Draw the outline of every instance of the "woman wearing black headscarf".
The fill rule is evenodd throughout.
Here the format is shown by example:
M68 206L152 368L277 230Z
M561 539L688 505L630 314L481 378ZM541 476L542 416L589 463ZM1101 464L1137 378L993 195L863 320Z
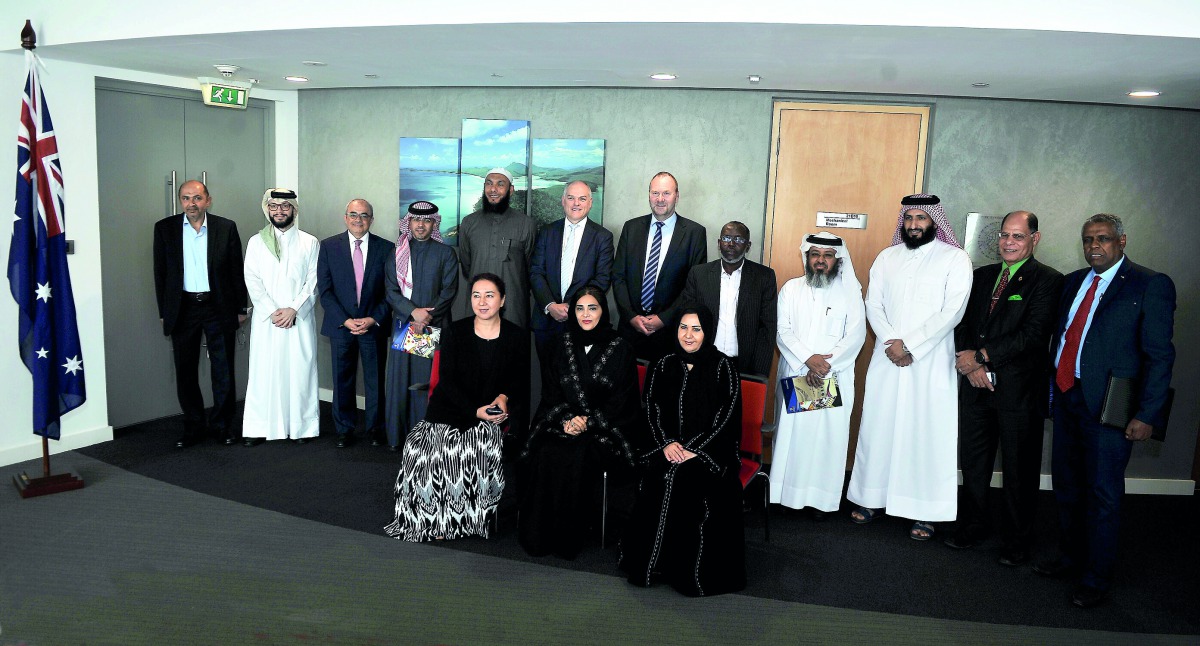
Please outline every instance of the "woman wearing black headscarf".
M568 329L552 344L541 401L529 436L522 450L519 471L522 477L520 489L519 542L530 555L540 556L552 553L569 560L579 554L590 519L598 516L597 492L602 471L631 470L633 465L632 450L627 438L632 427L639 422L636 363L633 347L614 332L609 321L606 296L600 288L590 284L579 289L570 300Z
M645 587L661 579L688 596L705 596L741 590L745 585L744 545L738 446L741 421L740 378L734 362L713 347L715 326L711 312L703 306L683 308L676 323L677 349L654 364L643 390L649 432L640 444L637 457L646 465L632 518L621 547L620 567L628 574L630 583Z

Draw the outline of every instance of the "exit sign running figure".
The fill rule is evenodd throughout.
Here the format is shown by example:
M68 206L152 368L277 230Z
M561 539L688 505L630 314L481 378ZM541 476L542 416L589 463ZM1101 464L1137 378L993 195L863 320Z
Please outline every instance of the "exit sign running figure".
M206 82L210 79L201 79L201 88L204 104L212 106L240 109L247 109L250 88L236 86L226 83Z

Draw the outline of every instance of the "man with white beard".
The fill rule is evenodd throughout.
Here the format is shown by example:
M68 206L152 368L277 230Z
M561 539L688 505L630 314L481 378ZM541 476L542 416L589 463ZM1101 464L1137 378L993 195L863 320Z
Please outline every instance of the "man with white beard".
M298 207L296 192L276 187L263 193L262 209L269 223L248 243L244 271L247 290L254 307L250 349L249 379L246 393L243 430L246 446L253 446L267 439L291 439L301 444L319 435L319 424L315 316L314 312L319 241L295 226Z
M806 237L800 249L805 260L805 275L789 280L781 289L778 298L777 343L781 357L778 374L782 377L803 377L810 386L819 386L827 377L836 377L842 400L842 406L788 414L786 401L781 397L770 478L770 501L795 509L810 507L814 520L821 520L839 508L844 481L850 418L855 399L855 361L865 339L866 325L861 287L843 239L826 231Z
M892 245L880 252L872 266L865 309L877 339L866 378L862 419L847 499L860 506L850 514L855 523L866 524L883 512L915 520L908 536L919 541L929 540L935 532L933 522L954 520L957 513L957 379L953 330L964 314L972 282L972 262L956 241L937 196L921 194L904 197Z

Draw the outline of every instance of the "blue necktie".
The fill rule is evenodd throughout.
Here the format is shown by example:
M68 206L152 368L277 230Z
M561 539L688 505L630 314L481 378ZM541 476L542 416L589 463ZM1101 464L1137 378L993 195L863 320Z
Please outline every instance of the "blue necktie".
M641 303L644 312L651 313L654 303L654 294L658 269L659 259L662 243L662 232L663 222L655 222L656 229L646 264L641 295Z

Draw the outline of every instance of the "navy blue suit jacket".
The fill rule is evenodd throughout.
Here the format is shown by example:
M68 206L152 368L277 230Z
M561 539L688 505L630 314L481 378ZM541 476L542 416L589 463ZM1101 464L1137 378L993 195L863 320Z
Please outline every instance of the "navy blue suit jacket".
M349 236L345 231L321 241L318 260L318 277L317 290L324 312L321 334L325 336L353 336L343 325L347 318L373 317L377 324L373 329L374 334L390 334L389 311L384 288L384 261L396 251L394 243L377 235L368 233L369 239L367 255L364 259L364 272L361 302L356 302L356 288Z
M1154 427L1161 426L1175 355L1173 340L1173 320L1176 303L1176 287L1170 277L1135 264L1127 256L1101 298L1080 348L1080 377L1084 397L1089 410L1098 417L1109 376L1137 378L1140 390L1135 418ZM1051 351L1052 363L1067 327L1070 307L1091 268L1074 271L1065 278Z
M563 299L561 288L562 248L566 220L560 219L548 225L538 234L531 262L530 273L530 282L533 294L533 313L532 328L536 330L555 329L563 326L543 311L547 304L564 302L578 289L589 282L607 292L611 282L614 248L612 233L600 225L590 220L586 220L579 245L572 278L567 290L567 299Z
M670 325L679 305L690 268L707 262L707 247L705 227L679 215L669 246L662 252L666 254L655 286L654 303L651 312ZM644 313L640 302L643 276L647 259L647 240L653 215L649 214L627 221L623 227L614 260L613 291L620 319L618 326L623 332L633 317Z

